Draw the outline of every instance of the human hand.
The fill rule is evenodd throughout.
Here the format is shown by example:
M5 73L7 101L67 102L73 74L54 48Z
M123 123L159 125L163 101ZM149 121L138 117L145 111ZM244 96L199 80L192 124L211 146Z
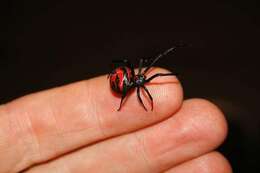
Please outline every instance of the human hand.
M95 78L33 94L23 97L4 105L0 106L0 173L16 173L22 171L29 173L119 173L127 172L132 173L207 173L232 173L231 168L227 160L219 153L213 150L223 142L227 132L227 126L225 118L219 109L208 101L200 99L192 99L183 101L183 93L180 83L172 76L157 78L147 86L154 99L154 110L146 112L139 104L135 93L130 94L119 112L115 110L119 107L120 98L114 96L105 75ZM159 72L165 72L165 70L156 68L149 75ZM149 109L149 99L143 99Z

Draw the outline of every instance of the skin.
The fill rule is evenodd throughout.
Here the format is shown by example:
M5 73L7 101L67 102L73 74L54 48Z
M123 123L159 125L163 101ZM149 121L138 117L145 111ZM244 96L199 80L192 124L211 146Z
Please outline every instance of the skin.
M146 85L154 99L154 110L146 112L137 100L135 91L129 94L120 111L116 111L120 101L120 97L115 96L111 91L106 75L37 93L17 99L0 107L0 161L0 173L17 173L22 171L28 173L83 173L87 172L106 173L180 173L231 173L232 170L227 160L219 153L214 151L224 140L227 134L227 124L222 112L213 104L206 100L200 99L191 99L183 101L183 91L180 83L175 76L160 77L153 80L150 84ZM164 69L154 68L148 75L169 72ZM149 107L150 103L145 93L141 92L145 106Z

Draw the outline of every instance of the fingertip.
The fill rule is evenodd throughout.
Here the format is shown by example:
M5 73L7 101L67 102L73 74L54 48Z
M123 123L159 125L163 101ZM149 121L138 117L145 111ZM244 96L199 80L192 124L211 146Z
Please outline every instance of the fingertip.
M209 167L208 165L209 171L211 170L214 170L213 173L232 173L233 171L231 166L228 160L219 152L215 151L216 152L212 152L208 154L207 153L208 159Z
M215 105L209 101L204 99L196 98L192 99L190 99L185 101L185 106L188 111L188 112L192 112L193 117L190 117L194 131L197 132L200 137L210 145L215 146L215 147L220 145L225 139L227 135L228 131L228 127L227 122L224 115L220 109Z
M201 173L199 172L208 173L233 173L232 168L229 162L228 161L221 153L214 151L201 156L183 163L172 168L165 172L166 173Z

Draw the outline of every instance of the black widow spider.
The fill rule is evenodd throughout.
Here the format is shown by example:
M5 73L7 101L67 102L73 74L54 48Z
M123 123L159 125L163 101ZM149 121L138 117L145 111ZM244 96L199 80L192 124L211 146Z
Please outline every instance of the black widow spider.
M117 93L121 95L121 101L118 110L118 112L121 108L123 101L127 95L127 94L131 89L136 88L137 88L137 95L140 102L145 110L147 111L147 109L144 104L141 98L140 93L140 88L143 88L146 93L151 101L151 112L153 109L153 98L146 87L145 84L149 82L155 78L161 76L165 76L178 75L175 73L159 73L155 74L150 77L147 78L145 74L146 74L151 67L161 58L176 49L176 47L173 47L160 54L155 58L153 60L147 67L143 70L144 59L140 59L139 63L138 72L139 73L135 74L133 65L127 60L112 61L114 62L112 63L123 63L124 65L118 67L111 72L108 76L110 80L110 85L112 90Z

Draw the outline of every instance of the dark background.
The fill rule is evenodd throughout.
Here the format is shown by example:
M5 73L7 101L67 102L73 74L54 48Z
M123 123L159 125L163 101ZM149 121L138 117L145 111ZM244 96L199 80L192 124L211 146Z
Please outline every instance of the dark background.
M259 79L258 70L260 31L259 15L260 7L256 0L237 1L233 0L219 1L208 0L160 2L156 4L150 3L137 3L125 1L121 4L108 2L96 4L91 4L86 1L49 1L22 0L1 2L0 56L0 103L4 103L20 96L33 92L85 79L110 72L111 59L127 58L137 63L140 57L153 57L177 43L182 42L189 45L179 49L174 53L160 60L157 65L181 73L179 77L183 84L186 98L197 97L207 98L222 108L228 120L230 130L227 140L219 149L230 161L235 172L258 172L257 167L259 160L260 117L257 108L259 104Z

